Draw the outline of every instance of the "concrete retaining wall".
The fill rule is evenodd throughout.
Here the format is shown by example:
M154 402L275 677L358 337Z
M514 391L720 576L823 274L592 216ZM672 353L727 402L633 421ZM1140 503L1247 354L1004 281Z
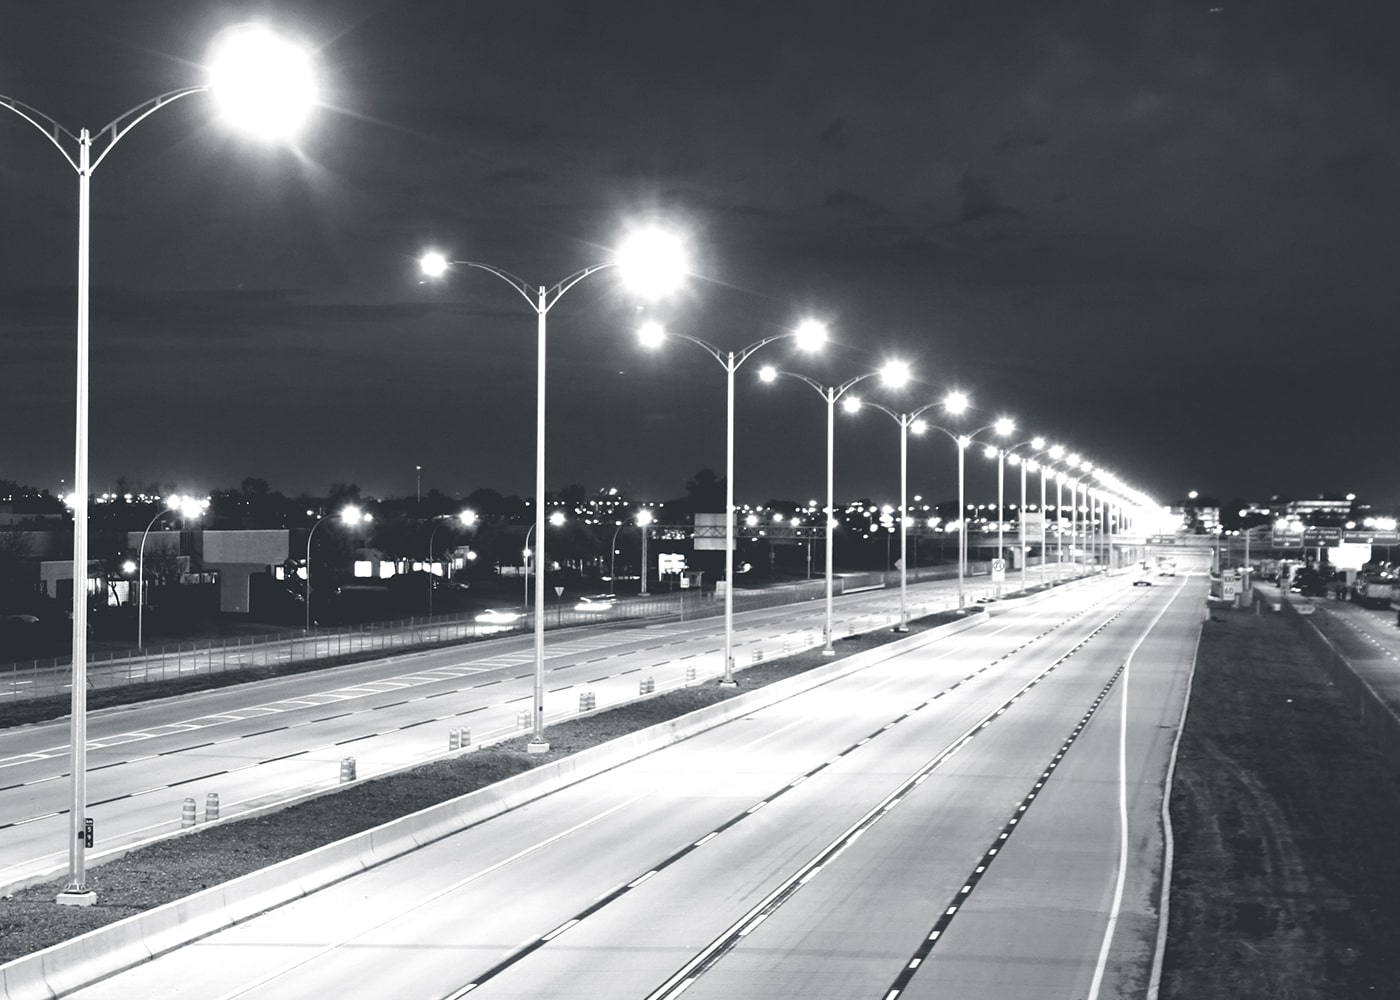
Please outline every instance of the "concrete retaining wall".
M988 620L988 615L976 615L846 658L579 753L209 889L90 932L82 936L0 966L0 997L4 1000L48 1000L125 969L489 819L528 802L692 736Z

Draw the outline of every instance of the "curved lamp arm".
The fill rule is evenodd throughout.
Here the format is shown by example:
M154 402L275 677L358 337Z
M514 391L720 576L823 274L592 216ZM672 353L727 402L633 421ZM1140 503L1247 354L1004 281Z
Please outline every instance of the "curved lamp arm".
M156 96L128 110L97 131L98 136L107 136L107 144L91 163L88 169L89 174L98 166L119 140L144 119L162 107L185 96L209 91L207 84L182 88ZM0 107L8 108L33 125L50 141L75 171L81 172L80 163L62 142L64 136L78 144L85 140L49 116L24 103L0 94Z

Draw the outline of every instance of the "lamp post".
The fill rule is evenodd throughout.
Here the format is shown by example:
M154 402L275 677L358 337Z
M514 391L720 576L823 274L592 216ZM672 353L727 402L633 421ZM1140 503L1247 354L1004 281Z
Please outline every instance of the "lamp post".
M802 374L780 371L768 365L760 371L760 379L770 383L780 376L794 378L814 389L826 401L827 411L826 443L827 473L825 597L824 656L834 656L833 627L834 531L836 527L834 507L834 405L854 386L866 379L880 377L891 387L899 387L908 377L908 366L899 361L890 361L879 370L861 374L837 386L825 386Z
M491 264L467 260L450 260L439 252L427 252L420 260L421 271L430 278L443 275L450 267L459 266L483 270L508 284L525 299L537 317L536 408L536 479L535 483L536 535L536 612L534 624L534 657L533 734L526 751L533 754L548 753L549 745L544 736L544 618L545 586L542 568L544 552L546 353L547 314L570 289L589 276L610 267L617 267L632 289L658 295L677 287L687 270L684 252L678 240L655 229L634 229L619 252L612 259L583 268L550 287L532 284Z
M137 604L138 608L138 649L144 649L143 613L144 609L144 547L150 531L158 519L169 513L177 512L188 519L200 517L208 507L208 500L199 501L194 498L180 495L173 495L166 500L166 506L151 519L143 533L138 552Z
M1056 486L1057 573L1055 577L1058 581L1063 561L1062 501L1062 472L1056 468L1052 473ZM1065 458L1065 448L1058 444L1051 447L1048 452L1048 457L1057 464ZM1044 475L1042 475L1042 497L1044 494Z
M531 557L530 540L539 524L538 520L527 529L522 556L525 580L524 585L524 606L527 614L530 606L529 591ZM541 540L536 550L537 557L534 562L536 582L536 618L541 619L544 596L544 577L543 564L544 546ZM548 524L558 527L567 521L562 511L555 510L548 517Z
M942 405L948 413L959 414L966 410L968 403L966 395L960 392L951 392L942 400L931 402L907 413L899 413L878 403L866 402L862 404L890 416L900 427L900 549L900 619L895 631L908 632L907 593L907 523L908 514L907 449L909 432L921 433L931 426L920 418L923 413L935 406Z
M1004 475L1005 461L1009 448L989 444L984 447L984 455L989 458L996 458L998 463L998 505L997 552L996 561L1002 565L1004 574L1004 526L1005 522L1004 485ZM1015 422L1011 418L1003 417L996 421L991 427L999 437L1006 437L1015 431ZM996 582L995 591L998 597L1001 591L1001 582Z
M816 350L826 341L827 333L825 325L815 319L801 321L795 329L759 340L737 352L726 352L707 342L691 335L668 331L658 323L646 323L638 332L643 345L656 347L669 336L695 344L717 361L726 372L726 429L725 574L723 675L720 684L733 687L733 596L734 582L733 563L734 541L734 478L735 372L746 360L763 347L781 339L793 338L802 350Z
M649 570L647 550L647 544L649 533L649 526L653 523L654 517L650 510L644 509L638 511L636 519L638 525L641 530L641 563L639 596L649 596L648 579Z
M642 574L644 578L646 567L646 529L652 520L650 511L641 508L635 516L635 523L641 529L642 539ZM610 593L616 594L616 546L617 538L622 528L626 526L625 522L618 522L614 532L610 546ZM641 593L646 594L645 580L643 579Z
M1024 441L1004 449L1007 459L1015 466L1019 467L1020 479L1020 505L1018 509L1018 537L1021 553L1021 573L1022 593L1026 591L1028 586L1027 573L1028 549L1024 518L1026 507L1026 482L1029 460L1016 453L1016 449L1029 445L1039 453L1046 447L1046 440L1042 437L1038 436L1028 441Z
M219 99L226 117L237 125L271 134L292 132L315 99L308 59L295 47L261 28L243 27L220 36L207 83L165 92L123 113L93 134L85 127L74 133L46 114L8 96L0 95L0 107L9 109L38 129L56 148L78 175L78 236L76 346L75 469L71 503L74 518L70 741L71 807L69 811L69 879L56 901L65 905L93 905L97 895L87 889L85 877L87 622L88 545L89 307L90 267L90 185L92 173L130 130L160 108L189 95L210 92Z
M372 522L372 516L353 505L347 505L337 515L328 514L319 516L308 533L307 541L304 588L305 604L305 630L309 632L311 625L310 604L311 582L311 546L315 531L322 522L332 517L337 517L348 526Z
M434 518L434 524L429 537L426 565L428 596L427 616L432 617L434 580L433 565L434 567L433 544L437 530L444 522L456 520L461 527L470 527L476 523L477 516L474 511L464 510L454 515L441 515ZM450 577L450 568L444 574Z

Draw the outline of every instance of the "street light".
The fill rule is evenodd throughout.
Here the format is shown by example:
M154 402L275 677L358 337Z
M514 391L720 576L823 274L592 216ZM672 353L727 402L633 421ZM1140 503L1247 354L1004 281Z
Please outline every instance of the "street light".
M834 417L835 403L857 384L866 379L880 377L890 388L897 388L909 379L908 365L900 361L889 361L879 370L859 375L837 386L825 386L805 375L783 371L767 366L760 370L760 379L770 383L780 376L794 378L814 389L827 403L827 430L826 439L827 471L825 602L824 646L822 655L831 656L835 654L833 642L833 546L836 524L834 502Z
M1062 487L1064 476L1062 470L1056 469L1053 473L1056 489L1057 566L1056 580L1059 580L1063 565ZM1057 463L1061 462L1065 456L1065 448L1061 445L1053 445L1048 452L1050 458ZM1042 490L1045 484L1042 477Z
M726 464L725 537L724 666L721 686L733 686L733 598L734 582L733 563L734 539L734 478L735 372L750 357L761 348L778 340L792 338L801 349L808 351L819 349L827 338L827 328L820 321L808 319L799 323L795 329L756 341L738 352L724 351L708 342L687 334L668 331L658 323L648 321L639 331L639 337L645 346L656 347L669 336L695 344L717 361L726 371Z
M524 604L527 614L530 606L529 589L531 558L530 539L539 523L537 519L536 524L532 524L527 530L522 555L524 567ZM536 605L536 619L541 618L544 598L544 588L542 583L544 579L543 562L544 547L542 541L536 550L537 558L534 563L537 584ZM566 523L566 515L561 511L555 510L548 517L548 524L558 527Z
M434 580L433 565L434 567L433 543L437 530L444 522L455 521L462 527L474 526L478 518L475 512L468 509L453 515L440 515L434 518L435 522L429 537L427 560L426 564L428 593L428 617L432 615ZM450 578L450 568L445 575Z
M1020 477L1020 505L1018 509L1018 539L1021 551L1021 571L1022 593L1028 588L1027 573L1028 550L1024 520L1026 505L1026 477L1028 462L1014 450L1028 444L1039 453L1045 449L1046 442L1043 437L1037 436L1029 441L1021 442L1005 449L1008 461L1014 466L1019 467ZM1044 556L1042 545L1042 564ZM1043 507L1041 514L1043 524Z
M649 534L649 526L654 522L654 516L649 509L638 510L636 521L641 531L641 563L639 596L648 596L648 569L647 543Z
M184 97L205 92L214 94L226 118L235 125L268 135L285 135L299 123L315 100L310 65L303 51L260 27L249 26L224 33L217 41L207 83L166 92L126 111L96 132L97 142L106 142L93 157L94 138L86 127L75 133L44 113L10 97L0 95L0 104L33 125L53 144L79 177L76 348L75 469L72 497L74 524L72 646L72 695L70 723L72 801L69 813L69 878L56 902L67 905L94 905L97 895L87 889L85 878L87 597L88 567L88 461L90 226L90 184L92 174L125 134L158 109Z
M304 588L305 606L305 630L309 632L311 626L310 605L311 581L311 546L315 531L323 521L336 516L347 526L354 526L361 523L370 523L373 516L354 505L347 505L337 515L328 514L319 516L308 533L307 541Z
M854 410L862 406L868 406L891 417L900 427L900 602L900 620L895 632L908 632L907 587L908 481L908 437L911 429L916 433L921 433L933 426L957 440L955 434L921 419L923 413L936 406L941 406L948 412L956 415L965 411L968 404L966 394L951 391L944 399L927 403L910 412L899 413L879 403L857 401L857 405L848 409Z
M618 534L626 525L626 521L619 521L616 527L610 545L610 593L616 593L616 545ZM641 530L642 534L643 566L642 571L645 575L645 554L646 526L651 523L651 512L643 508L639 510L635 516L635 523ZM645 594L645 583L641 592Z
M166 502L166 506L151 519L143 533L138 552L137 604L138 608L138 649L144 649L143 617L144 607L144 547L150 531L158 519L169 513L177 512L187 519L199 518L207 509L210 501L182 495L171 495Z
M576 283L605 268L617 267L626 285L642 294L659 295L676 289L688 271L685 249L677 238L656 228L636 228L626 235L621 248L612 259L583 268L552 286L533 286L515 275L487 263L464 260L450 260L440 252L426 252L420 259L421 272L428 277L439 277L455 265L487 271L517 290L537 316L536 480L535 499L536 521L536 565L543 563L545 490L546 320L548 312ZM549 745L544 736L544 619L538 611L544 604L544 575L536 572L536 614L534 624L534 658L533 733L526 750L534 755L548 752Z

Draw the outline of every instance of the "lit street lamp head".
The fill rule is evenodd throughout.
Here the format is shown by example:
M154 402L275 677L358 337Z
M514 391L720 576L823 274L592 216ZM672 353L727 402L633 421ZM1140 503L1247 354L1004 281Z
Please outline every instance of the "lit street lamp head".
M646 347L652 348L659 347L666 338L666 332L664 326L656 321L647 321L638 329L638 337L641 344Z
M897 360L892 360L883 365L880 371L881 381L887 388L899 389L909 382L912 376L908 363Z
M794 332L794 337L799 348L805 351L818 350L824 345L829 336L826 324L816 319L809 318L801 321Z
M210 64L209 88L221 106L225 117L237 127L268 138L285 138L297 131L317 99L310 59L301 48L260 25L248 24L229 29L216 39Z
M1015 431L1016 427L1015 421L1011 418L1007 417L1002 417L995 422L994 427L995 432L1000 436L1004 437L1010 435Z
M965 392L954 390L947 394L943 402L943 407L946 412L952 415L960 415L968 410L970 406L970 399Z
M373 519L371 514L354 505L348 505L340 511L339 516L340 520L345 524L351 526L363 523L370 523Z
M447 259L441 252L430 251L423 254L419 260L420 271L425 277L436 278L444 274L449 268L449 263Z
M614 258L624 283L634 292L649 297L660 297L675 291L687 277L689 265L687 254L682 241L675 235L655 227L647 227L630 231Z

